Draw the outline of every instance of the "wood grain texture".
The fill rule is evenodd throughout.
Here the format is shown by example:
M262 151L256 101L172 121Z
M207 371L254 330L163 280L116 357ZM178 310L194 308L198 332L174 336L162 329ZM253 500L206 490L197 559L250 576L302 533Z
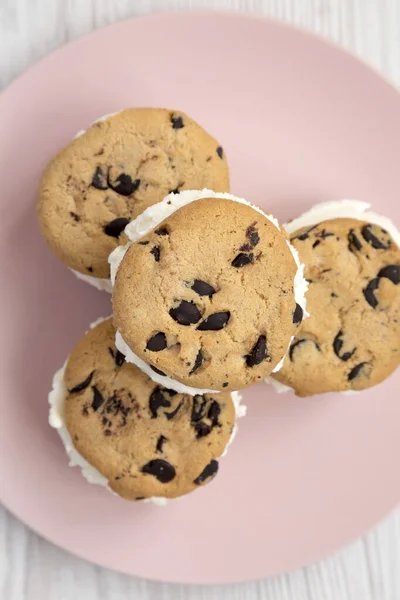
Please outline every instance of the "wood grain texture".
M0 598L6 600L154 600L196 600L400 600L400 510L363 538L337 554L315 565L270 580L234 586L205 588L154 583L125 576L94 566L55 547L29 530L5 510L0 509ZM397 85L400 85L400 0L114 0L0 0L0 90L29 66L58 46L92 30L128 17L152 12L207 8L246 11L278 18L314 31L338 43L361 57Z

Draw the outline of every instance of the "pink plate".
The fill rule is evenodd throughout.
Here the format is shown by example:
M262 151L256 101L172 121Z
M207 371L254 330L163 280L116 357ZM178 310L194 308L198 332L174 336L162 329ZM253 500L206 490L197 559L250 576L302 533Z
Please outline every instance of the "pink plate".
M265 577L320 559L363 533L396 506L400 499L398 464L400 453L400 371L377 388L356 396L329 395L302 400L291 394L279 397L265 384L245 393L250 415L240 425L239 435L213 484L164 508L127 503L84 481L77 469L70 469L59 438L47 425L47 395L52 375L91 321L110 312L109 297L81 283L49 253L39 235L35 219L35 196L40 172L53 153L97 117L127 106L163 106L186 111L222 141L230 161L233 193L242 195L285 220L319 201L352 196L367 201L399 222L400 98L394 89L356 59L315 37L267 20L230 15L193 13L143 17L109 27L62 48L35 66L9 87L0 98L1 246L1 305L2 325L0 450L2 498L9 509L47 539L95 563L138 576L167 581L214 583Z

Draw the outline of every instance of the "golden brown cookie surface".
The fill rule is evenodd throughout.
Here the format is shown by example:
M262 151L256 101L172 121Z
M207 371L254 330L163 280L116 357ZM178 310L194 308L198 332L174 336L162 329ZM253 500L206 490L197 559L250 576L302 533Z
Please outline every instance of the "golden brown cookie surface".
M347 218L324 221L315 226L302 229L292 234L292 242L305 265L305 275L310 283L307 295L307 309L311 316L304 321L301 329L293 342L283 367L273 378L293 388L299 396L304 396L332 391L361 390L381 382L395 370L400 361L400 250L387 232L377 225Z
M76 138L49 163L42 176L38 204L38 217L41 230L51 249L66 265L84 274L102 278L109 277L108 255L119 244L118 239L126 224L149 206L158 202L171 191L186 189L200 189L208 187L216 191L229 191L229 175L226 157L220 144L184 113L172 110L143 108L126 110L95 123L83 134Z
M210 481L218 471L217 458L223 453L230 439L235 422L235 409L229 393L193 397L176 393L157 385L136 367L125 362L124 358L114 346L115 330L111 318L97 325L82 338L69 357L64 378L68 392L65 402L65 422L76 449L87 461L109 480L109 486L122 497L132 500L158 496L172 498L185 494Z
M172 379L195 389L238 390L260 381L271 372L283 357L302 317L302 309L296 306L293 287L297 268L284 234L265 216L246 204L222 198L203 198L180 208L130 247L118 268L113 295L115 324L127 344L138 357Z

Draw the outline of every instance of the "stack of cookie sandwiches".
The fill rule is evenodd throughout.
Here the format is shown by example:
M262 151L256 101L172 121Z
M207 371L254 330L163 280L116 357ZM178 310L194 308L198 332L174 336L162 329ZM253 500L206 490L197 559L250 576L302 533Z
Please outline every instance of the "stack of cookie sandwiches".
M50 395L50 424L58 430L72 465L79 465L85 478L129 500L151 500L158 503L187 494L212 481L218 471L220 457L224 455L236 432L238 418L245 414L239 391L264 380L302 396L332 391L358 391L382 381L398 366L400 358L400 238L391 221L367 211L367 205L351 201L321 205L283 227L271 216L246 200L229 193L229 168L223 147L183 112L163 109L132 109L104 117L80 134L50 162L43 175L39 192L38 214L41 230L51 249L80 278L112 294L112 316L94 323L71 352L64 366L55 374Z

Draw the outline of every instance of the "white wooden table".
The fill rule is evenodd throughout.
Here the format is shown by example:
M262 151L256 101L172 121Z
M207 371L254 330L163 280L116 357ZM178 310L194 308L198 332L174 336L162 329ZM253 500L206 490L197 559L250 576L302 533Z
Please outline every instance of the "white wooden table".
M293 600L400 600L400 510L366 536L338 554L315 565L271 580L221 588L204 588L153 583L118 574L92 565L57 548L34 534L5 510L0 508L0 600L153 600L201 599ZM152 12L193 8L212 8L241 10L276 17L315 31L337 42L363 58L400 87L400 0L117 0L0 0L0 90L28 66L58 46L93 29L130 16Z

